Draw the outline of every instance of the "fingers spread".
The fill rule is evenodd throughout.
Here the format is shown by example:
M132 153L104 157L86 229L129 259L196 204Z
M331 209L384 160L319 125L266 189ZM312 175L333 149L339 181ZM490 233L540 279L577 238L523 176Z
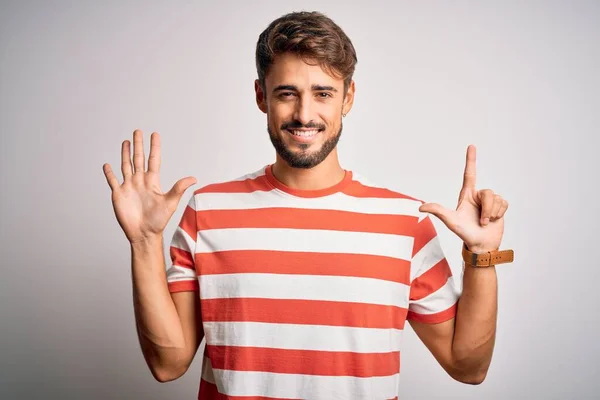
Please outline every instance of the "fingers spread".
M131 161L130 148L130 142L126 139L122 144L122 152L121 167L122 173L124 180L127 180L133 173Z
M193 185L198 181L193 177L187 177L181 179L175 183L173 187L168 191L166 195L167 197L167 201L171 203L176 207L180 200L183 194L189 187Z
M145 160L143 144L143 134L141 130L136 129L133 136L134 146L133 162L134 166L134 173L144 173L144 166Z
M119 183L111 168L109 164L104 164L103 166L103 170L108 183L112 191L116 190L119 186Z
M154 132L151 136L151 141L149 157L148 162L148 172L158 173L160 168L161 154L160 137L158 133Z

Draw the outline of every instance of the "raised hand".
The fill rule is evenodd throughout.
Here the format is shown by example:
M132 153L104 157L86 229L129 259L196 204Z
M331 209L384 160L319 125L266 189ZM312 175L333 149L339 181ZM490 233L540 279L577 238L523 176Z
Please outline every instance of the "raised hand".
M120 185L109 164L103 164L103 170L108 183L112 191L112 202L116 217L127 238L132 244L154 237L161 236L169 220L175 211L184 192L197 181L193 176L180 179L166 194L161 191L159 178L160 158L160 136L156 132L151 135L151 146L147 171L145 171L145 158L143 144L143 133L139 130L135 130L133 134L134 149L133 158L133 169L130 152L130 142L126 139L122 144L121 155L122 153L121 168L124 181Z
M476 190L476 146L470 145L467 149L466 163L463 180L463 185L459 195L458 204L456 210L450 210L436 203L427 203L420 206L419 211L429 213L437 217L452 231L459 236L471 251L476 253L485 252L498 249L502 239L504 228L504 215L508 207L508 202L499 195L488 189Z

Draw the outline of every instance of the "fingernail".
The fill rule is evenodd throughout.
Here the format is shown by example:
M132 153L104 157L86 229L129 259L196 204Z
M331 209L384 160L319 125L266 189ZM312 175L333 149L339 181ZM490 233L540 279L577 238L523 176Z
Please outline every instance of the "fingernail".
M489 222L489 218L484 218L483 223L483 225L487 225Z

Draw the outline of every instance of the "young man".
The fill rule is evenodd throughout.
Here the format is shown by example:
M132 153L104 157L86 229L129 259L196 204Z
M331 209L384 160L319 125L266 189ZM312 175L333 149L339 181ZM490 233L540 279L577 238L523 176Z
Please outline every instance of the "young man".
M134 307L139 339L146 361L154 377L161 382L177 379L188 369L204 335L207 342L198 399L384 399L397 398L402 331L407 320L447 373L460 382L475 384L483 382L491 361L496 327L496 273L490 256L498 263L509 261L499 249L507 202L490 190L475 190L475 147L468 147L464 180L456 211L369 183L365 178L340 166L336 147L342 131L342 118L351 110L356 89L352 76L357 58L350 40L335 23L321 13L291 13L276 20L259 36L256 52L258 75L255 85L257 107L266 114L269 137L276 150L276 161L236 180L204 186L193 193L170 245L171 266L164 267L163 232L186 189L197 182L192 176L178 181L169 192L162 194L159 182L160 136L153 132L147 172L140 130L134 132L133 169L128 140L122 143L122 171L125 182L120 186L109 165L104 165L117 219L131 244ZM487 258L488 269L465 266L462 297L457 291L428 212L438 217L465 242L465 260Z

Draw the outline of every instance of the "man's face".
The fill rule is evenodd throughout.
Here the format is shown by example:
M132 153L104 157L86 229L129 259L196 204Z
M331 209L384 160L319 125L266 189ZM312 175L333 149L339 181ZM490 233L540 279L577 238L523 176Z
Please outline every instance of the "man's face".
M254 82L258 107L267 114L267 129L272 143L280 157L293 168L311 168L319 164L329 156L335 149L342 131L342 114L348 112L352 105L354 90L354 82L352 82L345 97L343 80L329 75L318 65L309 65L294 54L287 53L277 57L271 66L265 80L265 92L260 86L259 81Z

